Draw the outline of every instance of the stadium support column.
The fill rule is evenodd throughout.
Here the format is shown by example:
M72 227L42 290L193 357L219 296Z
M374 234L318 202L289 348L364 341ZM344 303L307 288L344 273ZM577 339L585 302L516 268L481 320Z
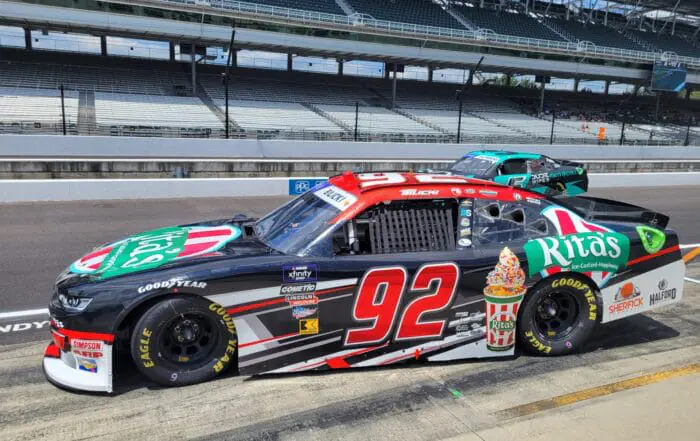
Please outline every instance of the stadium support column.
M67 134L65 107L64 85L62 84L61 83L60 88L61 105L62 121L62 131L64 136L67 135Z
M606 80L605 83L604 96L606 96L606 98L609 94L610 82L611 84L610 80Z
M659 122L660 114L660 108L662 92L657 91L656 94L656 98L655 119L657 123Z
M107 56L108 54L107 47L107 43L106 36L102 35L101 37L100 35L101 53L102 56Z
M339 76L343 76L344 72L344 60L339 58L337 60L338 65L338 69L337 73Z
M392 110L396 108L395 101L396 103L396 98L397 78L397 65L395 62L393 65L393 71L392 92Z
M691 98L692 90L690 87L686 86L685 93L685 99L688 100Z
M541 93L540 100L539 113L542 114L544 113L544 109L545 91L545 80L544 75L540 84L541 86Z
M175 60L175 42L171 41L169 43L169 61L174 62Z
M32 50L32 44L31 29L27 28L24 28L25 46L26 50Z
M192 85L192 90L193 96L197 96L196 79L196 44L192 42L191 47L191 53L190 51L191 57L191 65Z
M293 70L293 55L292 53L288 53L287 56L287 71L290 72Z
M428 68L428 82L431 83L433 82L434 68L434 67L429 65Z

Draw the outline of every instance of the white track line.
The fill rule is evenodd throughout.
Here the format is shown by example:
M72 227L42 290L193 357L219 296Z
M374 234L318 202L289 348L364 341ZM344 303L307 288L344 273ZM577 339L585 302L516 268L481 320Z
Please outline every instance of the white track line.
M39 309L19 311L0 313L0 319L4 319L11 318L28 316L39 315L48 315L49 311L45 308L43 309Z
M698 284L700 284L700 280L694 279L687 277L683 278L687 281L692 282Z
M679 245L679 248L682 249L696 248L700 247L700 243L696 244L685 244Z

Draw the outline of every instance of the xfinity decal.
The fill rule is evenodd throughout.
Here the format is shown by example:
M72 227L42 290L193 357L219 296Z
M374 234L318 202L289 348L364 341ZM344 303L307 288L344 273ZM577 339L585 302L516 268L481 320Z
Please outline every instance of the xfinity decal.
M282 279L284 284L304 282L316 282L318 279L318 266L315 264L310 264L301 266L288 265L284 265L282 271Z

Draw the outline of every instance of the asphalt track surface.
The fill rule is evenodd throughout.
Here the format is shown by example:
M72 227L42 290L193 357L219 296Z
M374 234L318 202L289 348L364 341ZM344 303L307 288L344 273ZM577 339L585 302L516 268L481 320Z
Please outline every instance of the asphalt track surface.
M44 315L0 320L0 439L158 439L305 440L353 439L420 440L459 439L471 441L577 439L695 439L700 429L697 413L700 398L700 283L687 281L682 304L600 326L591 342L576 356L548 358L519 354L510 360L429 364L417 363L403 367L283 376L237 377L233 371L214 382L178 389L163 389L142 379L128 359L119 360L114 398L64 392L46 383L40 368L42 352L48 339ZM0 205L0 313L45 307L54 278L69 262L94 246L133 233L165 225L225 217L240 212L261 215L287 198L166 200ZM591 194L626 201L668 214L683 243L700 243L695 210L700 206L700 191L694 187L598 190ZM661 382L627 390L609 383L640 383L640 376L656 378ZM700 282L700 264L690 263L687 276ZM673 378L666 373L680 368L684 376ZM524 407L532 411L523 417L515 411ZM603 391L603 397L589 390Z

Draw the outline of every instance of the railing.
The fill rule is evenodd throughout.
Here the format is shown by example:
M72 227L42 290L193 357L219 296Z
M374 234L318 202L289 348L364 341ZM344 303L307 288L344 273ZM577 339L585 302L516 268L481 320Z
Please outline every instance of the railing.
M590 56L613 57L639 62L648 62L663 61L663 56L658 53L592 45L580 45L576 43L497 34L490 30L482 29L474 31L379 20L365 14L355 14L348 16L272 6L237 1L223 0L152 0L152 3L166 3L260 15L264 15L307 23L315 23L355 27L363 27L368 29L458 40L472 40L529 49L545 49L568 53L585 54ZM694 57L678 56L678 61L689 66L700 66L700 58Z

